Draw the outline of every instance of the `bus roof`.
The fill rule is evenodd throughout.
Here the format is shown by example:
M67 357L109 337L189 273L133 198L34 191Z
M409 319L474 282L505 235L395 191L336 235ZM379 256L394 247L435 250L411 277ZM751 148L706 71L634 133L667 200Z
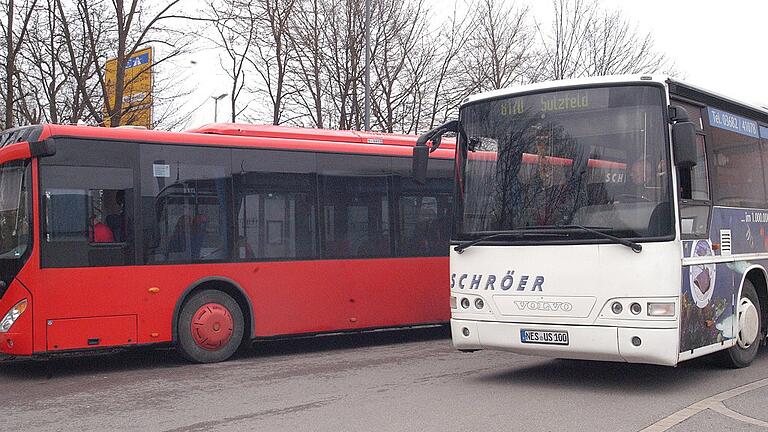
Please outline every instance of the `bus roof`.
M209 124L186 132L221 135L268 138L301 139L320 141L329 141L368 144L375 144L396 145L413 147L417 136L413 135L347 130L316 129L267 125L257 125L230 123L221 123L217 124ZM445 143L445 148L455 148L454 143L450 141Z
M517 94L542 91L567 87L573 87L610 84L645 83L650 83L663 84L667 81L668 77L659 75L617 75L613 76L609 76L587 77L543 82L516 86L477 94L469 97L463 101L462 106L466 104L488 99L493 99L506 96L512 96Z
M196 145L211 145L229 147L254 148L369 154L375 154L399 156L410 156L417 139L416 135L392 134L339 130L313 129L267 125L227 124L213 124L183 132L174 132L128 128L109 128L88 126L56 125L42 125L40 140L51 137L73 137L108 140L121 140L139 142ZM454 142L446 140L436 157L451 158L455 146Z

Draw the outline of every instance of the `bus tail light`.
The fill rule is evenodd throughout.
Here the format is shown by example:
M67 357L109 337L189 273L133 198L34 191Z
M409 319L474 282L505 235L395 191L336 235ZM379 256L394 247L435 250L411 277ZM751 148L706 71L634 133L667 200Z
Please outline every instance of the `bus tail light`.
M675 303L671 302L657 303L650 303L650 301L647 305L647 316L675 316Z
M0 323L0 333L4 333L8 332L14 323L21 315L25 311L27 307L27 299L23 299L11 308L6 314Z

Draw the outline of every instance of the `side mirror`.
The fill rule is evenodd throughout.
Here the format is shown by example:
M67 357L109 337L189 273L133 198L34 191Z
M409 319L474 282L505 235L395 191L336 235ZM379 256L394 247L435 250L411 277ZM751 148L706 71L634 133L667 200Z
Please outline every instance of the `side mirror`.
M695 127L692 122L688 121L675 123L672 127L672 132L673 148L675 164L678 168L690 169L697 164L696 137Z
M425 184L427 171L429 154L429 148L426 146L415 146L413 149L413 161L412 176L415 182L421 184Z
M425 133L419 136L413 151L413 161L412 176L415 182L422 184L426 181L429 153L438 149L441 142L442 135L447 132L459 132L460 129L458 120L452 120ZM431 140L431 146L426 145Z

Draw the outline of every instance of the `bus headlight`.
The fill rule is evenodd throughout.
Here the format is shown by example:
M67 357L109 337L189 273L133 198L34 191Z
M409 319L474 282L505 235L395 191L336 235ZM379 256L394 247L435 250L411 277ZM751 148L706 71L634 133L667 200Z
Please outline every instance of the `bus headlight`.
M21 315L25 311L27 307L27 299L23 299L11 308L6 314L0 323L0 333L5 333L10 330L10 329L14 323Z
M648 302L647 305L647 316L675 316L675 303L671 302L655 303Z

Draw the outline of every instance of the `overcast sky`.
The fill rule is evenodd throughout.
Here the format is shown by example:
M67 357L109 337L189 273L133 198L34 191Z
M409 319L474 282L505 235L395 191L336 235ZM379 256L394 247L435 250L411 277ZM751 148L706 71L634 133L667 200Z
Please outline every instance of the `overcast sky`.
M710 0L643 0L639 1L619 0L598 0L603 8L621 10L624 16L637 24L640 32L651 32L657 49L669 56L684 75L680 77L685 81L724 95L756 105L768 106L768 87L765 83L768 72L768 49L761 49L760 41L765 38L768 13L768 0L732 0L727 2ZM229 92L227 78L220 70L215 52L199 52L189 57L196 64L189 64L191 78L198 81L192 103L200 107L189 126L194 127L214 121L214 105L211 96ZM516 4L529 4L537 20L546 22L551 11L551 2L547 0L531 0L526 2L518 0ZM230 116L227 98L218 103L218 121L225 121ZM427 0L435 10L451 0Z
M608 8L618 9L638 24L641 30L651 32L655 40L657 49L669 55L685 75L684 80L715 92L757 105L768 106L768 53L762 42L767 32L768 0L733 0L729 1L695 0L676 1L672 0L644 0L640 1L600 0L601 4ZM540 4L548 2L538 0Z

